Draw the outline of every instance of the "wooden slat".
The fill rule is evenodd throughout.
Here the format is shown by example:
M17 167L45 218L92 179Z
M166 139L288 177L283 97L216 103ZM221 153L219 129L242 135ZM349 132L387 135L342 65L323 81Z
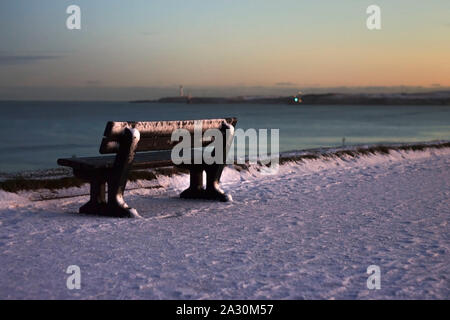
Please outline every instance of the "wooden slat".
M149 151L156 150L169 150L173 148L179 141L171 141L171 136L149 136L140 139L136 151L139 152ZM101 151L100 153L104 154L109 153L113 153L117 152L119 145L114 138L104 138L102 141ZM200 144L204 147L211 143L214 140L211 138L203 138ZM195 145L194 137L192 137L191 146Z
M104 132L104 136L100 148L100 154L106 154L117 153L119 145L117 141L125 128L134 128L138 130L140 134L140 140L137 148L137 152L157 150L167 150L172 149L178 142L172 142L171 139L172 132L178 129L187 129L192 135L194 131L195 120L186 120L182 121L166 121L144 122L108 122ZM220 128L223 122L226 122L234 126L238 123L236 118L225 118L223 119L211 119L197 120L202 122L202 132L206 131L207 129ZM204 139L201 146L205 146L213 141ZM192 141L190 145L194 145L194 141Z
M237 122L237 118L225 118L221 119L213 119L191 120L169 121L142 121L136 122L132 121L126 122L116 122L112 121L108 122L104 132L104 137L119 137L125 128L136 128L140 133L141 138L150 135L150 136L157 135L169 136L177 129L184 129L192 133L194 132L194 126L197 120L202 122L202 132L206 131L207 129L218 128L221 126L224 121L235 126Z
M108 155L106 156L92 157L66 158L58 159L57 163L62 166L66 166L78 170L87 171L91 170L108 169L114 168L113 167L116 156L112 155ZM174 165L171 159L171 150L165 150L167 151L146 152L136 153L132 166L135 169L155 168ZM191 159L194 159L194 153L196 149L191 149Z

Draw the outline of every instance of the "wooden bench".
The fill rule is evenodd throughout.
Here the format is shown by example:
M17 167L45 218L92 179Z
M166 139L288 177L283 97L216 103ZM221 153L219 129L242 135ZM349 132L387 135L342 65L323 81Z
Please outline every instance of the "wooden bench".
M190 187L182 192L180 197L186 199L204 199L226 201L232 199L220 189L219 183L228 150L226 140L226 131L232 134L227 136L229 140L233 138L234 128L237 122L237 118L227 118L223 119L214 119L179 121L133 122L107 122L100 148L100 154L116 154L107 156L57 159L57 163L62 166L71 167L75 176L90 183L90 200L79 209L80 213L94 214L118 217L130 217L139 216L136 210L131 208L124 202L123 195L130 170L164 167L174 165L171 159L171 150L179 141L171 141L172 132L177 129L185 129L194 137L194 125L201 123L202 136L201 147L206 147L213 142L213 139L205 139L202 134L208 129L219 129L223 136L223 161L219 163L207 164L203 161L199 164L183 163L177 166L189 169L190 175ZM203 171L206 171L206 188L203 187ZM106 202L106 183L108 193Z

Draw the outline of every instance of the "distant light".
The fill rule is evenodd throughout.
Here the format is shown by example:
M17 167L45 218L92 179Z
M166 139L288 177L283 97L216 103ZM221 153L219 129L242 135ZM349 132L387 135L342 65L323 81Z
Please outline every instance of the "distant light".
M299 100L298 97L295 97L294 100L296 102L300 101Z

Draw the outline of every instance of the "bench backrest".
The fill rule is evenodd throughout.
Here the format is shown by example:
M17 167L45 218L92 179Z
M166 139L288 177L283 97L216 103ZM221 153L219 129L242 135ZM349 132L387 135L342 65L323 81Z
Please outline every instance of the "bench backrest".
M111 121L107 123L104 133L104 136L100 148L100 154L106 154L117 153L121 137L125 128L130 128L137 129L140 134L140 138L136 152L162 150L170 150L179 142L171 140L172 132L177 129L184 129L189 131L193 136L195 121L201 121L202 125L202 134L209 129L220 129L224 122L234 126L238 123L236 118L225 118L223 119L184 120L178 121L162 121L128 122L117 122ZM202 143L204 145L212 142L204 140Z

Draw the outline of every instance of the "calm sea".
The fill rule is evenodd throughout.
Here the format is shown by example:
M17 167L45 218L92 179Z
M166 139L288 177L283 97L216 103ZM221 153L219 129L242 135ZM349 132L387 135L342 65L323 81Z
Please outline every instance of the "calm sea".
M347 145L358 144L371 144L387 142L413 142L435 140L450 140L450 107L442 106L341 106L271 105L198 105L176 104L132 104L125 102L0 102L0 172L12 172L56 167L56 158L63 157L97 155L99 146L105 125L108 120L126 121L139 120L169 120L214 118L235 116L239 118L238 127L245 128L278 128L280 132L280 151L286 151L317 147L341 146L344 136Z

